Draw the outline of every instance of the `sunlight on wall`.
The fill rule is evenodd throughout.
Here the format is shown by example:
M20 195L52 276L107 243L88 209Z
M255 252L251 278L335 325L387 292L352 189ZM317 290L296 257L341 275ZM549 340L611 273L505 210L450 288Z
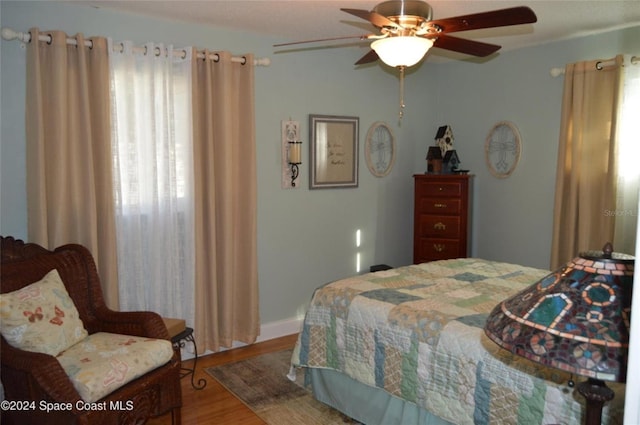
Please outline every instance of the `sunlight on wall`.
M355 242L357 250L356 253L356 273L360 273L361 269L361 255L359 249L361 245L361 231L362 230L358 229L355 234Z

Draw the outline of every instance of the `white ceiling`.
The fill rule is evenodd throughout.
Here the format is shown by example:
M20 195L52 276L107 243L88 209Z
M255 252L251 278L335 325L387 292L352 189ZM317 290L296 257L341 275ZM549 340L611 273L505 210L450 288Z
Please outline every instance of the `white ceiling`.
M353 8L370 10L379 2L367 0L297 0L275 1L264 0L154 1L93 1L72 1L73 4L89 4L95 7L114 9L139 14L219 27L244 30L276 37L286 41L296 41L341 36L354 36L374 32L375 28L367 22L341 11L340 8ZM538 21L533 24L455 33L460 37L471 38L503 46L502 51L627 27L640 25L640 0L525 0L521 1L503 0L480 1L462 0L428 0L433 9L433 18L437 19L524 5L529 6L537 15ZM334 41L300 46L338 45L345 42Z

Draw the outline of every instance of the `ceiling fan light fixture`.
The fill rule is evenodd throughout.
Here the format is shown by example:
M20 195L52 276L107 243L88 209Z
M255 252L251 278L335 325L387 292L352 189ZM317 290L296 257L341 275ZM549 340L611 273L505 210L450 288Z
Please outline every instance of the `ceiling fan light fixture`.
M375 41L371 44L371 48L375 51L381 60L386 64L393 67L409 67L415 65L424 57L427 52L434 44L433 40L415 36L396 36L380 39Z

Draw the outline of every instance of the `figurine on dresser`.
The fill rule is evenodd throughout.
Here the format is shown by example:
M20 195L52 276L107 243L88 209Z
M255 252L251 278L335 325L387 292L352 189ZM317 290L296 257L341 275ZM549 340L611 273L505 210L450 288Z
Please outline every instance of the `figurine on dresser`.
M435 139L435 146L428 146L427 157L427 174L466 174L469 170L460 170L459 166L461 162L457 152L453 147L454 139L452 129L450 125L445 125L438 128Z

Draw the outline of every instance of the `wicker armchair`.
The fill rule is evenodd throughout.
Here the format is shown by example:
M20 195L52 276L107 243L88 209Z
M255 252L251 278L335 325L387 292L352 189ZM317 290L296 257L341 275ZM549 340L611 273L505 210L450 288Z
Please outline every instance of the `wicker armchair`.
M1 338L1 377L6 399L23 402L32 401L36 404L26 404L27 411L2 410L2 424L144 424L149 417L162 415L171 411L173 424L181 424L181 411L180 358L176 351L169 362L126 384L98 401L108 408L98 411L83 409L80 396L56 358L51 355L17 349ZM169 340L168 332L160 316L151 312L118 312L108 309L104 302L99 279L92 256L87 249L79 245L66 245L50 251L36 244L27 244L10 237L1 237L0 293L5 293L14 291L40 279L49 271L57 269L88 333L105 332ZM40 405L47 402L54 406L72 406L71 411L44 411Z

